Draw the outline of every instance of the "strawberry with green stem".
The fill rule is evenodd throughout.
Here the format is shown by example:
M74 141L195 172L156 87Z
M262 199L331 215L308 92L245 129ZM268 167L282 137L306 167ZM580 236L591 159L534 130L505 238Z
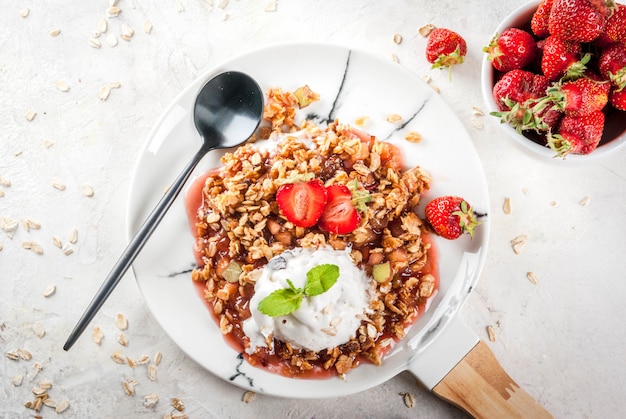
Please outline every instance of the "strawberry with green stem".
M605 80L609 80L615 86L617 90L622 90L626 85L626 45L621 43L614 43L607 47L603 50L598 61L598 66L600 74Z
M551 81L556 81L563 77L568 78L577 78L583 75L591 58L590 54L587 54L581 58L582 49L580 43L569 41L565 41L555 36L551 35L544 40L543 47L543 54L541 60L541 69L543 74Z
M604 108L608 102L609 86L608 82L593 79L589 77L582 77L573 81L555 83L546 90L546 96L538 101L533 109L539 112L547 106L553 107L561 111L567 116L581 116L589 114Z
M474 228L479 224L471 206L465 199L457 196L443 196L434 199L427 204L425 208L426 219L436 234L444 238L451 240L457 239L463 234L467 234L473 237L474 233Z
M533 61L537 52L537 48L536 43L531 34L523 30L516 28L509 28L504 30L501 34L497 35L490 41L489 45L482 49L488 54L488 59L496 70L506 72L515 69L520 69L525 67Z
M547 139L549 147L558 154L555 155L565 158L569 154L588 154L596 149L602 137L602 133L604 128L605 117L602 111L596 111L592 113L580 116L566 116L561 120L556 134L549 133Z
M462 64L467 53L467 44L463 37L451 30L443 28L435 28L430 34L428 38L425 53L427 61L432 64L432 68L448 68L451 75L451 69L453 65Z

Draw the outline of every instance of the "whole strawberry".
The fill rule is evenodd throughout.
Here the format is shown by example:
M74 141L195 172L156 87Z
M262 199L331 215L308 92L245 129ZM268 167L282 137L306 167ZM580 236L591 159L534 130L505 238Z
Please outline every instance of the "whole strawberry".
M531 30L537 37L542 38L546 38L550 34L548 30L548 24L550 12L553 4L554 0L543 0L539 5L533 15L531 19Z
M573 81L553 84L546 92L546 98L539 101L538 108L544 102L549 102L555 106L567 116L580 116L589 114L603 109L608 102L609 84L604 81L599 81L586 77L582 77Z
M457 33L451 30L443 28L435 28L429 35L425 52L427 61L432 64L432 68L451 68L451 66L462 63L467 52L467 48L466 41Z
M483 50L488 53L488 58L492 63L493 67L499 71L504 72L525 67L533 61L536 55L537 49L536 43L531 34L523 30L516 28L507 28L500 35L496 35Z
M626 111L626 89L620 90L613 88L609 95L609 101L611 105L615 108L619 110Z
M590 42L599 37L605 28L610 11L610 7L607 4L606 0L554 0L550 13L548 23L548 30L551 35L565 41L584 42Z
M473 238L474 229L478 224L471 206L465 199L457 196L442 196L435 199L427 204L425 210L426 219L437 235L452 240L459 238L464 233L468 234Z
M604 30L594 42L597 46L602 47L609 45L615 42L626 43L626 5L616 3L607 20L606 25Z
M570 116L563 117L560 123L556 135L548 134L548 144L551 149L557 153L557 156L564 157L569 154L588 154L596 149L602 137L602 133L604 128L605 117L602 111L597 111L590 114L576 117Z
M545 39L543 46L543 54L541 60L541 69L543 74L551 81L555 81L566 75L571 78L581 77L591 56L587 55L581 59L581 53L582 49L579 43L571 41L565 41L553 35Z
M546 91L549 86L549 81L545 76L518 69L506 72L493 88L493 96L500 112L492 112L491 115L499 117L502 123L507 123L520 132L526 130L545 131L557 126L562 113L545 104L540 111L532 109L539 99L546 96Z
M614 43L604 49L599 59L598 65L601 76L606 80L610 80L611 83L620 90L626 87L626 45L621 43Z

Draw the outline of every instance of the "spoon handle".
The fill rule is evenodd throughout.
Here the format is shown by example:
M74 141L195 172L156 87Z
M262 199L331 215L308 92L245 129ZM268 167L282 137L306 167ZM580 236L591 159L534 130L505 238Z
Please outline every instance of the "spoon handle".
M212 149L203 146L195 155L163 196L144 222L104 281L66 341L63 347L66 351L70 349L99 310L121 279L158 225L169 208L182 189L194 169L205 154Z

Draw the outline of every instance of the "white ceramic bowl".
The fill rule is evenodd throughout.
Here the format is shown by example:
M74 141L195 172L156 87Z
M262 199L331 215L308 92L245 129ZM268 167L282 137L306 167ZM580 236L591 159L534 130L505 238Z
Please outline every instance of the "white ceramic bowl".
M538 135L533 136L534 132L520 134L508 124L501 124L502 128L515 143L523 149L541 158L550 159L554 161L579 162L594 160L612 153L626 142L626 113L611 108L606 114L606 121L602 139L596 150L587 155L568 154L565 159L555 158L555 152L548 147L539 143ZM507 28L514 27L530 31L530 21L534 12L540 4L540 0L533 0L518 8L503 20L495 30L494 35L501 33ZM489 112L499 111L491 91L500 74L494 69L486 54L484 54L481 71L481 84L483 97Z

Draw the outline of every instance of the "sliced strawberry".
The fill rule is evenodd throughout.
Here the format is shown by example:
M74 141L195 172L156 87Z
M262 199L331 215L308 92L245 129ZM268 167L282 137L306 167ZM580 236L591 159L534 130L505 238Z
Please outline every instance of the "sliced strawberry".
M327 192L327 203L325 208L322 213L318 223L320 228L330 233L337 234L349 234L357 228L360 222L360 216L352 201L352 192L344 185L338 184L334 184L326 188Z
M315 225L323 212L327 201L327 193L324 184L318 179L314 179L307 182L300 182L287 184L280 186L276 194L276 200L280 210L287 220L299 227L311 227Z

